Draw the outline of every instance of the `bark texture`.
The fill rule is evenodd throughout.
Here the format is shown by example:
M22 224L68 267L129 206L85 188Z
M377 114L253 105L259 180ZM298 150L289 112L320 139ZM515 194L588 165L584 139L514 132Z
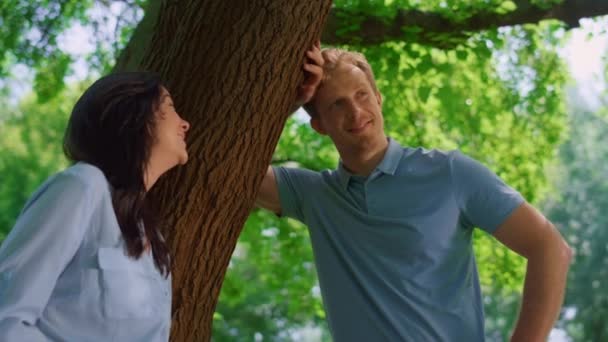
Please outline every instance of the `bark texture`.
M140 69L159 72L173 96L178 112L192 124L187 138L190 162L165 175L155 187L153 195L158 198L170 229L165 234L172 250L174 287L172 341L208 341L211 337L212 318L228 264L243 225L254 204L255 196L296 96L297 86L302 81L305 52L320 35L331 5L331 0L233 0L229 1L197 0L173 0L150 5L142 24L119 59L116 70Z

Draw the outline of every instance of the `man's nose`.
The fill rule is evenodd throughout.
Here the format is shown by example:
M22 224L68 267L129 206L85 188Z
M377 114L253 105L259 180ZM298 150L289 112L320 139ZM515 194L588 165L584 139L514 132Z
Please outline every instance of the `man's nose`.
M358 119L361 114L361 110L360 106L358 106L356 102L352 101L350 101L349 100L347 110L348 108L348 113L349 119L354 120Z

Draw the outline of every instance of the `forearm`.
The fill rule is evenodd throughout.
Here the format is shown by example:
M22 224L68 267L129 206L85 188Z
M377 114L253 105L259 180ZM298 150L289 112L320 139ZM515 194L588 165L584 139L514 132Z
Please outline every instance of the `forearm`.
M275 214L279 215L281 211L279 192L274 173L272 166L268 166L267 170L259 190L257 194L255 203L257 207L265 209L275 213Z
M570 261L570 250L560 237L548 247L541 249L534 255L528 257L527 269L524 286L522 305L518 320L512 336L511 342L528 341L545 341L559 315L564 295L568 268Z

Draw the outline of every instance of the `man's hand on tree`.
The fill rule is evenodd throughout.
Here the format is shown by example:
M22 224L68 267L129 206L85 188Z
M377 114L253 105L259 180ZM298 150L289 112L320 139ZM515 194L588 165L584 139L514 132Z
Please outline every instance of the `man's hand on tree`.
M323 63L324 63L320 47L320 41L318 41L306 52L306 56L303 67L305 74L305 79L298 89L298 94L295 105L296 109L301 106L310 101L314 95L323 77Z

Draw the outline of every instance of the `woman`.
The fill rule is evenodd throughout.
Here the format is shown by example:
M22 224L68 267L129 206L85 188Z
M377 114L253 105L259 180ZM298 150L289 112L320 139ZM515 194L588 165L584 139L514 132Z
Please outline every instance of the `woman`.
M0 341L167 341L169 335L171 300L170 259L168 249L159 232L159 224L146 194L164 172L188 160L185 138L190 125L175 112L171 96L153 73L120 73L103 77L86 90L74 107L65 135L64 152L75 164L50 178L31 196L12 230L0 248Z

